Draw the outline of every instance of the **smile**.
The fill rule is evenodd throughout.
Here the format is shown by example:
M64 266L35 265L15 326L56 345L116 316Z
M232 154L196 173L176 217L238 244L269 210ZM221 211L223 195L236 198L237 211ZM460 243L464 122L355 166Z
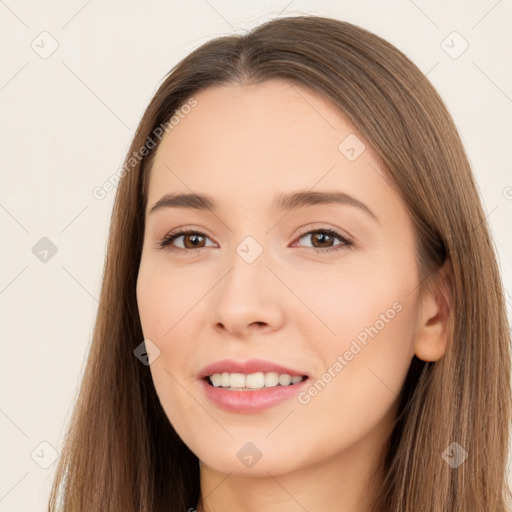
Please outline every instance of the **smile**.
M282 365L267 361L253 359L248 361L242 362L231 360L222 360L206 366L198 375L205 396L215 406L226 411L237 413L254 413L264 411L293 398L306 386L310 376L302 371L292 369Z

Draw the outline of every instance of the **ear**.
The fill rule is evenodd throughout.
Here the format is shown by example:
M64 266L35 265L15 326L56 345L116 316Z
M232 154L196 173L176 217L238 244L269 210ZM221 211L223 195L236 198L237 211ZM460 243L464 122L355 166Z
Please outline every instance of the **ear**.
M437 271L435 276L427 278L428 281L420 297L420 302L418 314L418 326L415 347L415 356L424 361L436 361L442 358L446 350L449 334L449 320L451 316L453 289L453 272L450 260L448 256L441 268Z

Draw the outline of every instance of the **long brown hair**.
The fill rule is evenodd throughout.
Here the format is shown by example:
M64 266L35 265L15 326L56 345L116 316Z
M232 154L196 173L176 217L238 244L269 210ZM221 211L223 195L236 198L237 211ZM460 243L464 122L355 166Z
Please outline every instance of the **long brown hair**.
M136 283L142 249L149 169L159 138L149 147L148 140L197 92L210 86L231 83L256 84L279 78L319 93L356 127L379 156L405 202L415 226L422 290L446 261L451 267L450 292L451 298L449 339L445 355L438 362L424 362L414 357L402 391L399 415L386 447L385 482L375 501L376 510L399 512L505 512L511 495L506 475L511 406L510 371L510 339L502 285L486 220L464 148L445 105L426 77L402 52L381 38L353 24L318 16L298 16L274 19L245 34L220 37L200 46L171 70L145 111L128 153L124 173L118 185L112 217L99 308L83 381L58 465L48 510L131 512L185 511L196 505L199 492L199 460L178 437L160 405L149 369L133 355L143 338L136 300ZM446 450L468 456L457 468L446 461ZM129 160L145 146L144 158Z

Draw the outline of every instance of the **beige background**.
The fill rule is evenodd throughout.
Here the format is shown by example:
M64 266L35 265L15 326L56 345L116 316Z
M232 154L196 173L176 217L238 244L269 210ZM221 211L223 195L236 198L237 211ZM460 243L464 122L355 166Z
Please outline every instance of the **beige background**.
M60 450L66 425L76 394L92 333L114 191L100 201L93 196L94 188L102 185L120 166L145 105L172 66L195 47L218 35L242 31L278 15L316 13L350 21L383 36L409 56L433 83L451 110L472 163L499 254L506 288L511 291L512 219L512 176L509 157L512 114L512 71L510 65L512 2L508 0L456 1L264 1L248 3L220 0L122 2L93 0L30 2L7 0L0 2L1 63L0 90L1 169L0 216L3 249L0 282L2 334L0 425L2 447L0 489L0 512L44 511L54 470L52 450ZM48 260L44 263L34 254L49 249L47 237L58 252L39 253ZM510 292L507 306L512 309Z

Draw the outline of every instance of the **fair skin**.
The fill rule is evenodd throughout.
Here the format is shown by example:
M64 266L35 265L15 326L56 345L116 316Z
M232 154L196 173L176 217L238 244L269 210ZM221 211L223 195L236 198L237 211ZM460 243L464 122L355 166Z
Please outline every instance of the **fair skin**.
M278 512L322 510L368 512L376 487L382 480L383 449L396 415L398 397L413 355L429 361L439 360L446 348L445 322L435 294L419 298L420 273L417 266L412 223L401 198L390 184L380 160L357 130L318 95L280 80L253 86L233 84L211 87L194 95L198 103L164 138L156 151L149 184L144 243L137 285L137 297L143 332L161 351L149 368L161 403L176 432L200 459L201 495L197 508L200 512L228 510ZM244 361L255 357L301 370L312 384L330 369L331 380L316 394L293 396L261 412L235 412L222 409L206 396L198 373L207 365L224 358ZM313 204L286 210L273 209L274 196L299 191L341 191L365 205L367 209L349 204ZM148 211L166 193L207 193L215 202L215 210L172 207ZM337 147L350 134L355 134L367 148L352 162ZM371 325L376 332L341 369L333 365ZM237 247L250 235L264 251L250 264L237 253ZM249 442L256 446L262 457L249 468L236 454ZM177 250L156 247L167 234L177 232L183 227L201 234L177 237L171 245ZM330 227L354 243L349 246L320 230Z

